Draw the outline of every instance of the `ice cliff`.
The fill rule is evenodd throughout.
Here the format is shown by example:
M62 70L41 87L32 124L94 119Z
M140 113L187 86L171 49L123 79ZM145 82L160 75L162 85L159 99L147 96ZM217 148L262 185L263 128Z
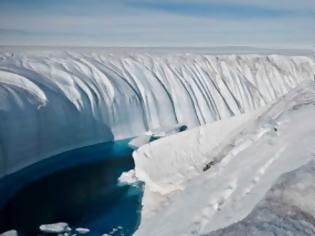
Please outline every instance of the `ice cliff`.
M189 54L107 53L95 50L80 52L72 51L26 50L8 51L2 50L0 54L0 177L24 167L56 153L73 148L96 143L135 136L149 130L181 123L192 127L254 110L275 100L304 80L312 78L315 70L314 59L305 56L255 55L222 55L218 56Z

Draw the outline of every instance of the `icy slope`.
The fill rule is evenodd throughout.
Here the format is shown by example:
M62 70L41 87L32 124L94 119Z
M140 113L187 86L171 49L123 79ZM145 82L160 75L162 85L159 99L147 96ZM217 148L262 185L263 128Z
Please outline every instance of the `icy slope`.
M247 236L263 236L270 235L285 236L290 235L311 236L315 235L315 226L314 222L315 214L315 204L314 200L315 190L315 164L314 160L301 167L296 170L283 175L277 181L267 193L263 199L254 209L251 214L241 221L226 228L225 228L206 235L211 236Z
M135 169L137 178L140 179L146 183L144 195L142 202L143 206L142 211L142 215L150 214L159 208L163 203L165 195L170 194L174 191L183 190L189 180L203 173L203 169L209 161L219 160L221 148L225 148L224 143L233 139L233 135L237 134L247 123L258 117L262 110L258 111L240 115L235 117L226 119L208 124L204 126L194 128L179 135L174 135L146 145L133 152L133 157L136 164ZM223 147L220 146L223 142Z
M297 168L314 158L315 144L315 127L314 123L315 111L315 85L311 82L303 82L303 84L292 91L257 117L253 115L245 127L240 124L238 130L231 131L230 138L225 132L222 125L223 135L229 137L218 144L213 145L214 137L220 136L220 132L215 129L211 130L210 126L197 128L202 135L204 130L210 142L202 141L203 151L191 151L190 147L186 148L185 141L190 137L182 133L157 141L138 150L135 156L136 168L136 176L144 181L149 180L146 184L143 202L145 211L143 211L141 224L135 235L169 236L174 235L201 235L225 227L242 219L248 215L280 175ZM178 153L188 152L191 157L203 155L205 156L192 161L185 155L178 155L176 160L178 164L174 165L173 160L163 156L170 145L181 149ZM231 122L230 127L236 122L233 118L226 121L219 121L217 127L222 122ZM212 163L210 168L204 172L202 167L207 163ZM191 140L198 146L198 140L193 134ZM179 174L170 175L172 171ZM196 167L191 168L193 162Z
M58 152L85 145L116 139L121 139L141 134L148 130L171 126L179 123L186 124L191 127L257 109L284 94L303 80L312 78L315 68L315 64L312 58L301 56L261 56L257 55L229 56L215 56L184 54L163 55L109 53L93 51L78 52L74 51L47 51L34 50L7 52L1 51L0 59L0 176L14 171Z

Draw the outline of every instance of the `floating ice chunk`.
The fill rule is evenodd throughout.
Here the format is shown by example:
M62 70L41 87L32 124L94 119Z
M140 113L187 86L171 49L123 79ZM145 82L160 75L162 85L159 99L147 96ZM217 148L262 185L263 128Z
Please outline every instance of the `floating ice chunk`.
M131 170L127 172L123 172L119 178L118 179L120 183L125 184L133 184L137 182L138 180L135 174L135 170Z
M39 225L41 226L39 228L41 232L48 233L65 233L71 231L71 229L67 223L63 222L58 222L60 223L47 224Z
M10 230L5 232L1 234L0 235L1 236L18 236L18 234L16 230Z
M86 234L90 232L91 231L87 228L85 228L79 227L75 229L76 232L80 234Z

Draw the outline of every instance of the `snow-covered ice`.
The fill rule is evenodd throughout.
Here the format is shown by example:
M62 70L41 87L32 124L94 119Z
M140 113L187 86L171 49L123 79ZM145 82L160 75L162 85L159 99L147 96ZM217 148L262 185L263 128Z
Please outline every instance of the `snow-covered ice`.
M315 128L313 120L315 113L315 87L311 80L315 72L315 60L310 56L270 55L225 55L189 54L111 53L92 51L22 51L7 52L0 50L0 178L52 155L71 149L101 142L137 137L129 144L138 147L152 138L165 137L145 145L134 152L135 170L124 173L118 180L122 183L132 184L140 180L145 182L141 223L136 235L164 236L183 235L219 235L225 232L232 232L236 228L246 231L246 224L253 223L252 229L256 232L262 209L274 216L288 213L280 207L273 209L264 200L259 204L259 200L279 197L271 187L284 182L276 182L279 176L300 167L314 158L315 142ZM68 232L71 228L65 223L39 226L43 232ZM294 201L302 198L291 191L287 195L292 207L303 208L303 217L312 205L309 200L302 206ZM190 130L169 136L170 128L180 124L186 125ZM281 221L279 225L291 225Z
M315 89L312 81L306 81L280 99L274 104L257 114L248 117L246 124L242 122L231 130L231 136L227 135L214 146L213 141L216 137L220 138L221 133L215 130L211 131L210 125L162 139L142 147L135 152L136 176L145 182L145 192L143 201L144 209L140 226L135 235L167 236L178 235L202 235L228 226L243 219L250 214L257 204L282 174L296 169L314 159L315 143L315 128L314 124L315 108ZM209 135L202 143L203 152L199 148L187 147L185 141L191 137L192 143L199 145L196 141L195 133L200 133L201 140L203 135ZM216 160L209 170L202 171L201 166L215 159ZM170 146L182 149L176 154L172 154L173 150L167 155ZM233 119L216 122L218 127L223 122L234 124ZM288 197L294 201L302 201L301 197L294 199L294 192ZM200 157L192 161L188 157ZM235 232L232 227L230 232ZM224 136L224 128L221 132Z
M184 132L179 135L174 135L151 143L142 147L133 153L133 157L135 162L135 166L136 178L140 179L146 183L145 192L144 192L142 213L145 214L154 208L159 209L159 196L171 193L175 191L184 189L185 184L191 179L201 174L206 164L212 161L219 161L220 157L221 145L224 141L231 140L238 131L250 121L256 118L264 109L258 111L211 123L202 127L197 127L188 131ZM151 201L147 205L146 201Z
M170 127L161 127L157 129L151 130L147 132L143 135L141 135L132 139L128 144L130 148L135 149L136 149L144 145L145 144L160 138L165 137L172 134L185 131L187 128L187 126L183 124L177 124L177 125Z
M289 235L308 236L315 235L315 226L314 222L315 212L315 203L314 199L315 189L315 162L312 160L303 166L291 172L285 174L280 177L259 203L248 216L244 219L223 229L218 230L205 235L210 236L225 236L248 235L252 236L281 235Z
M179 123L186 124L189 128L248 112L251 112L275 100L303 81L312 78L315 68L314 59L308 56L270 55L216 55L178 53L173 54L127 53L109 53L96 50L77 51L73 50L44 50L2 49L0 55L0 177L13 172L48 157L61 152L86 145L138 136L160 127L170 127Z

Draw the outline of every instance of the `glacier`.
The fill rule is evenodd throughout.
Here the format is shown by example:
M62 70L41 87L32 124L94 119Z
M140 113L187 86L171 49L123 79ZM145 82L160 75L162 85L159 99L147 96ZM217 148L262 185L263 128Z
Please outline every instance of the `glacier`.
M315 128L314 123L315 109L315 82L309 80L303 82L274 103L255 112L219 121L181 133L144 145L133 154L136 166L134 175L137 179L145 182L144 196L142 202L143 206L141 223L135 235L169 236L176 235L275 235L313 235L315 214L313 209L315 140ZM211 168L203 169L208 163L212 163Z
M0 57L0 178L55 154L71 149L101 142L124 139L144 134L146 132L164 127L171 127L178 124L185 124L190 128L245 113L252 112L274 101L305 80L312 78L315 70L314 58L309 56L271 55L211 55L191 53L180 53L110 52L99 50L41 50L23 49L17 50L1 49Z

